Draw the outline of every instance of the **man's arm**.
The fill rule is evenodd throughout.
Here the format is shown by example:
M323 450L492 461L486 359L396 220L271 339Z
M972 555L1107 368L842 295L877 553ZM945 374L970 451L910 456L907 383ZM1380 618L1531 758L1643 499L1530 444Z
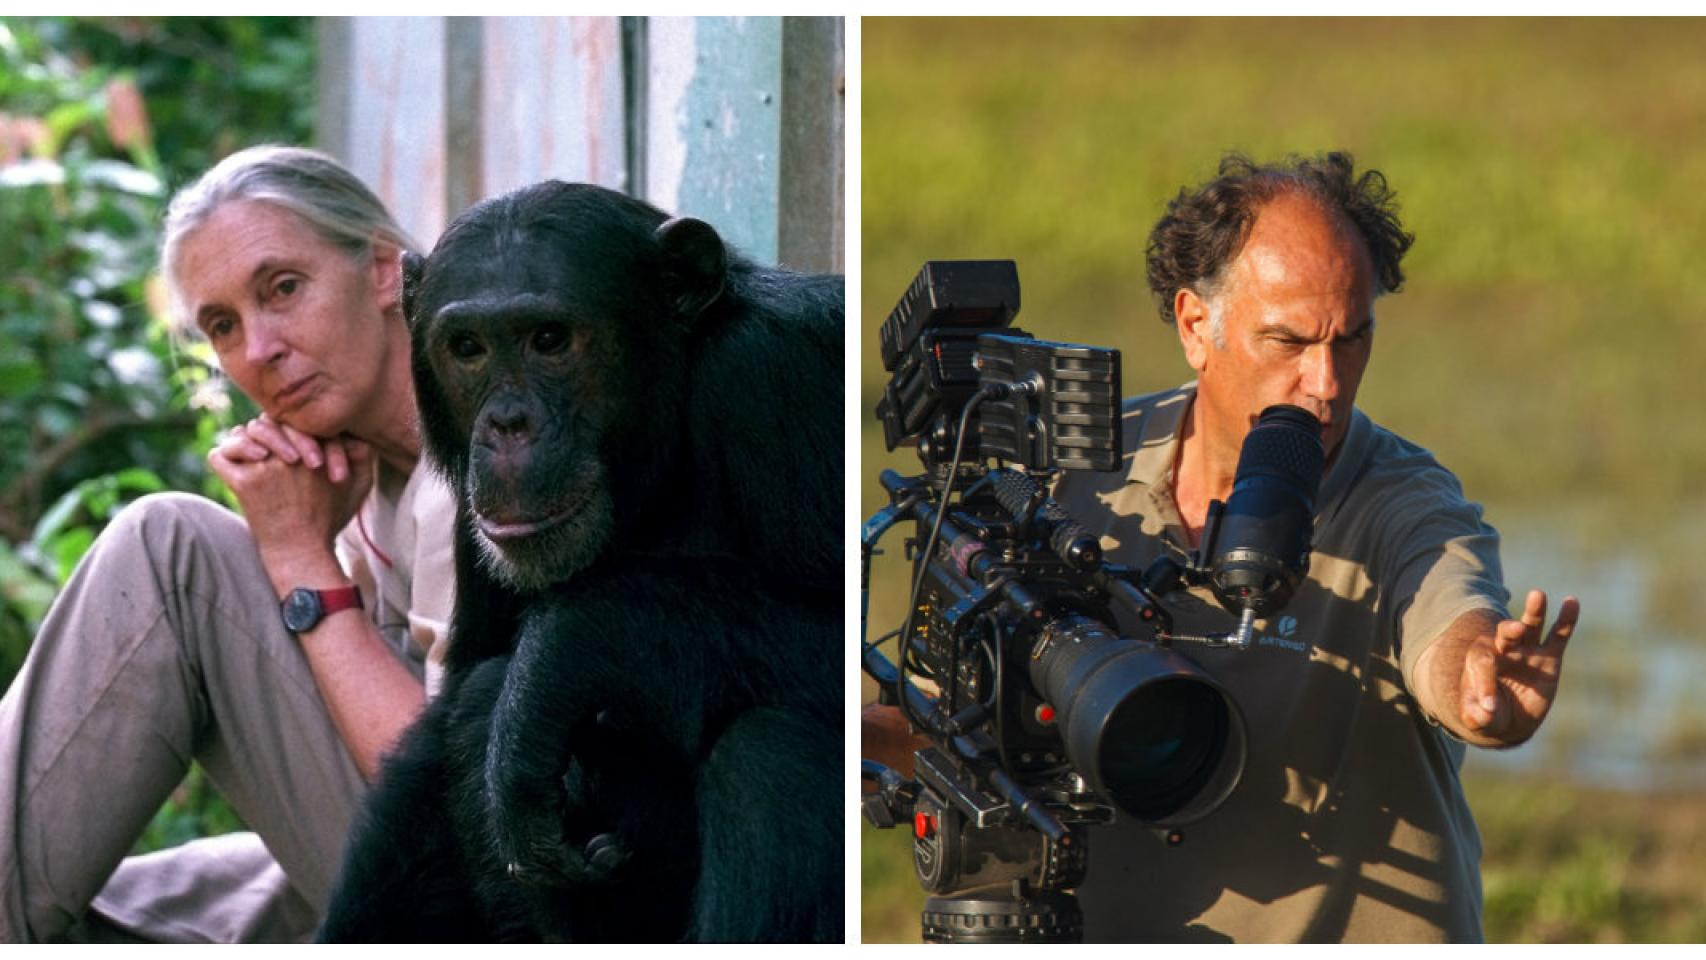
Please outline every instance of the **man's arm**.
M912 733L908 723L899 708L869 702L861 710L861 756L884 764L907 778L912 778L914 752L929 745L930 741L922 735Z
M1461 740L1482 747L1512 747L1529 739L1542 723L1556 696L1564 653L1580 613L1576 597L1565 597L1553 627L1544 633L1547 603L1545 592L1534 590L1529 592L1521 619L1501 620L1488 610L1473 610L1457 618L1420 656L1411 679L1411 692L1424 711Z

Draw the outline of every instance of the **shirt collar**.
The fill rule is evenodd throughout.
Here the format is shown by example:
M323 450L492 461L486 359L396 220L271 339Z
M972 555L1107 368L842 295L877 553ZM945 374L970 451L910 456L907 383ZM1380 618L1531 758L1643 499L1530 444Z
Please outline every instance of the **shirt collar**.
M1196 381L1191 381L1155 403L1142 418L1127 477L1130 482L1170 491L1173 471L1184 416L1195 396Z
M1157 501L1171 505L1173 474L1184 417L1195 397L1197 381L1192 380L1158 401L1142 416L1126 482L1147 486ZM1351 424L1334 459L1323 478L1316 500L1318 517L1326 515L1350 486L1368 449L1372 427L1368 418L1360 409L1353 407Z

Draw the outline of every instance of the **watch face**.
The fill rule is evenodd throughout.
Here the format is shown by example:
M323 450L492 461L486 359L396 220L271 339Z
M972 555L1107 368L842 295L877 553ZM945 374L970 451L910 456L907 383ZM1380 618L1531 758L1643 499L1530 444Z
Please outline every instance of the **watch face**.
M280 605L285 626L293 632L302 632L312 628L320 619L322 615L320 599L315 591L300 588L291 591Z

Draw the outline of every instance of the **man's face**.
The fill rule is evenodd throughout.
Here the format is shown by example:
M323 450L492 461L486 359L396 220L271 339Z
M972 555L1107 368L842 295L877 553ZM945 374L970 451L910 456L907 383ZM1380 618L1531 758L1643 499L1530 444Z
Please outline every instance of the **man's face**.
M1373 335L1374 270L1368 251L1351 224L1305 197L1283 193L1260 210L1241 251L1228 267L1220 291L1206 301L1190 290L1179 291L1174 304L1187 359L1199 375L1198 421L1207 432L1239 443L1263 408L1285 402L1308 410L1323 422L1325 447L1331 456L1347 431L1358 386L1370 357ZM1224 324L1217 344L1211 319L1218 315Z

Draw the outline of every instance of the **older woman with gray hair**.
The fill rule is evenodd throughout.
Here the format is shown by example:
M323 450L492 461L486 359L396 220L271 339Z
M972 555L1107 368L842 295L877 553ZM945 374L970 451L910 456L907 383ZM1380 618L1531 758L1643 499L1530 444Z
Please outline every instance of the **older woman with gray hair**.
M437 674L453 590L451 495L423 463L401 295L401 256L415 246L369 189L331 158L310 150L272 146L247 149L221 162L172 200L165 226L161 264L179 331L207 338L225 375L260 407L262 415L227 434L208 459L243 507L240 517L199 496L150 496L123 510L89 551L44 622L27 662L0 704L0 942L114 935L165 940L295 939L309 934L326 904L347 828L381 756L414 718ZM144 857L123 858L194 759L254 833L207 839Z

